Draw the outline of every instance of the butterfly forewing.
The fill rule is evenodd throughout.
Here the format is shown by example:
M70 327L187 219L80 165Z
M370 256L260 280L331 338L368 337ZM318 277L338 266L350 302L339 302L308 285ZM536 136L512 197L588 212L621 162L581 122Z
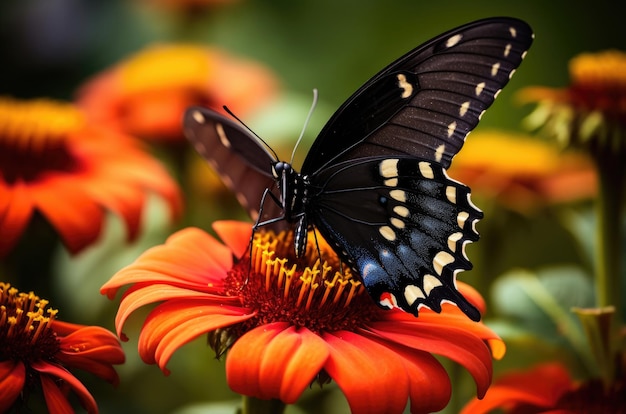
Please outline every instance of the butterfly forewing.
M408 53L382 70L350 97L331 118L310 150L302 167L302 175L315 175L318 171L343 160L379 155L411 155L436 161L447 169L452 158L461 148L467 135L477 124L482 114L493 102L498 92L507 84L512 73L521 62L532 41L532 31L525 22L510 18L494 18L474 22L443 34Z
M275 158L256 137L231 120L213 111L199 107L192 107L186 111L183 124L186 137L191 141L198 153L202 155L218 173L225 184L236 195L238 200L254 220L258 218L261 198L265 189L270 189L278 196L276 181L271 172L272 165L276 162ZM263 220L280 216L281 210L276 203L268 202L263 208Z

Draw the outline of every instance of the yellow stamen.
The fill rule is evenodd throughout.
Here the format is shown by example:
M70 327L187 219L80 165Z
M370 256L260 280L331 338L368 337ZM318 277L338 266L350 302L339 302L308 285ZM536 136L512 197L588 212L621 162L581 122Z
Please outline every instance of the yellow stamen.
M46 99L39 99L28 101L23 101L5 97L0 97L0 143L4 143L23 150L31 150L40 152L65 141L69 133L79 130L85 123L83 114L72 104Z
M263 275L265 291L269 292L273 289L281 289L283 298L287 298L292 292L296 295L294 299L297 305L309 309L313 306L320 307L328 302L328 298L332 296L332 304L341 304L345 306L351 302L355 296L364 291L363 285L358 279L354 279L347 268L343 273L338 271L325 261L320 261L319 256L328 258L338 264L337 256L319 234L317 235L319 250L315 244L315 237L310 237L305 256L304 263L314 263L301 269L298 264L293 264L289 267L289 256L293 259L293 235L288 232L282 232L276 235L270 232L257 232L254 237L252 249L252 273ZM349 282L351 286L344 299L343 294ZM317 291L320 286L324 287L323 291Z
M7 338L17 337L26 333L30 343L36 342L48 329L58 313L57 309L45 309L49 301L41 299L32 292L26 293L21 293L16 289L10 287L10 284L4 283L0 283L0 331L4 331L3 334Z

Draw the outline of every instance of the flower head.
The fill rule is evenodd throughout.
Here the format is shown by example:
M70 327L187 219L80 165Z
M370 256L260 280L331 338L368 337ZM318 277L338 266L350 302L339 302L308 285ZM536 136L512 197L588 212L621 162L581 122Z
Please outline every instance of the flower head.
M182 140L181 121L182 115L188 106L197 105L220 108L225 103L238 115L244 114L270 98L276 87L276 81L269 71L259 64L235 58L219 50L187 44L159 44L150 46L91 79L79 91L78 102L93 119L110 125L125 133L152 140Z
M74 392L85 409L90 413L98 413L96 401L82 383L71 373L68 369L83 369L115 385L120 381L112 365L124 363L125 357L118 340L112 333L100 327L79 325L62 322L56 319L57 310L47 308L48 302L40 298L33 293L21 293L16 289L5 283L0 283L0 412L5 412L12 408L24 404L30 393L37 389L42 389L50 413L63 413L74 412L66 396L69 388Z
M89 245L99 236L105 212L111 211L121 216L126 223L129 239L133 239L138 233L142 210L147 193L154 192L164 197L170 205L173 218L180 214L181 204L178 188L161 165L147 154L130 138L86 122L82 113L71 104L48 100L21 101L8 98L0 98L0 235L0 256L7 253L15 244L36 211L54 227L69 250L74 253Z
M450 175L471 187L473 192L495 198L510 209L523 213L531 212L541 206L591 198L596 192L596 175L591 161L582 154L573 152L563 153L554 145L525 136L506 132L491 131L472 134L472 139L456 157L450 169Z
M536 366L528 371L510 373L497 380L483 400L473 400L463 409L462 414L477 414L488 413L496 409L500 409L507 413L524 414L530 414L543 412L560 413L622 413L626 404L625 381L618 381L608 389L604 388L602 382L598 380L592 380L584 382L576 382L572 380L567 370L559 363L547 363Z
M554 89L542 87L533 87L522 90L520 96L522 100L540 104L529 117L528 122L532 127L545 126L558 140L567 145L580 146L588 146L594 151L601 151L607 149L622 151L626 150L626 53L614 50L595 53L581 54L570 61L570 86L564 89Z
M218 354L227 352L226 370L229 386L238 393L263 399L277 399L293 404L310 384L333 379L344 393L353 412L401 412L410 400L412 412L429 412L442 409L450 398L451 386L446 371L432 354L439 354L464 365L474 377L481 397L490 384L492 355L499 357L504 353L503 342L483 324L471 321L455 306L445 303L440 314L424 309L418 318L398 310L384 310L376 306L365 291L360 281L345 270L341 273L337 257L318 234L319 252L311 235L305 256L297 260L293 255L292 236L288 233L257 232L254 236L251 259L247 254L240 260L250 243L251 225L237 222L217 222L214 227L225 245L199 229L189 228L172 235L165 244L148 250L134 263L123 269L101 288L101 292L112 298L123 285L132 285L123 296L116 319L118 335L131 312L149 303L161 302L148 316L140 334L139 351L144 362L156 363L166 372L166 364L178 348L201 335L209 333L209 341ZM466 285L459 285L460 290L478 307L485 305L479 295ZM325 262L318 261L320 253Z

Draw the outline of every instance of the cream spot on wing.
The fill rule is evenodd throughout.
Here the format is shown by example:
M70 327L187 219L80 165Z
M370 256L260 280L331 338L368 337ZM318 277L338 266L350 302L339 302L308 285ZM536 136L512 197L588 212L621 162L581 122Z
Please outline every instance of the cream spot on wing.
M393 190L388 194L395 200L401 202L406 202L406 192L402 190Z
M404 221L394 217L393 216L390 220L391 224L395 227L399 229L403 229L405 226L405 225Z
M433 266L437 274L442 275L443 267L455 261L454 257L449 253L445 251L441 251L436 254L433 260Z
M449 247L451 251L455 252L456 250L456 245L459 240L463 237L463 233L461 232L457 232L452 234L448 237L448 247Z
M510 33L513 38L516 38L517 34L517 32L515 28L514 27L510 27L509 30Z
M457 192L456 187L452 186L447 186L446 189L446 195L448 199L451 203L456 204L457 200L456 199Z
M382 177L387 178L397 177L398 175L397 165L399 161L398 159L386 159L381 162L379 167L379 171Z
M433 289L442 285L441 281L434 276L428 274L424 276L423 281L423 285L424 291L426 295L430 295L430 294Z
M420 172L425 178L432 179L434 178L434 173L433 171L430 163L425 161L420 161L418 164Z
M459 114L461 117L465 116L465 115L469 109L470 105L470 101L467 101L463 103L462 102L461 106L459 110Z
M447 39L446 43L446 47L450 48L451 47L459 43L462 38L462 36L461 34L457 34Z
M386 186L393 187L397 186L398 182L398 179L396 178L392 178L384 181L384 183Z
M477 84L475 90L475 92L476 96L480 96L480 95L484 89L486 85L485 82L480 82L482 83Z
M458 224L460 228L464 228L465 223L466 221L469 217L469 213L464 211L461 211L457 216L457 224Z
M403 206L395 206L393 209L393 211L397 214L402 217L408 217L410 212L409 212L408 208L407 208Z
M492 77L496 76L500 67L500 62L496 62L498 63L493 64L491 70L491 75Z
M406 76L403 74L398 74L397 76L398 82L398 86L403 90L401 96L401 97L405 99L411 96L413 92L413 86L411 83L407 82Z
M218 123L216 125L216 131L220 140L220 141L224 147L229 148L231 147L231 144L224 131L222 124Z
M512 46L510 43L505 46L504 55L506 57L508 57L510 53Z
M192 117L197 123L202 124L206 123L205 122L205 118L203 114L200 111L196 110L192 112Z
M448 125L447 134L448 138L452 137L456 129L457 125L456 121L454 121Z
M409 305L413 305L417 299L424 299L426 298L423 291L418 287L414 285L407 285L404 291L404 295L406 300Z
M445 151L445 144L440 144L435 151L435 160L438 162L440 162Z
M387 226L381 226L379 229L380 234L386 239L389 241L393 241L396 239L396 235L394 231L391 227Z

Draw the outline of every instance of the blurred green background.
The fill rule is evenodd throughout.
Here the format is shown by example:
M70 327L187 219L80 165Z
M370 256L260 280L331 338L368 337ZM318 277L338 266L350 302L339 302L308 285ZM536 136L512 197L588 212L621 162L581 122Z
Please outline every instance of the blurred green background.
M430 2L405 0L365 1L306 0L238 1L199 10L186 10L162 7L147 0L5 0L0 3L0 94L21 98L48 97L70 100L84 80L153 42L191 41L221 47L234 54L257 60L273 70L280 81L286 104L269 109L268 119L254 119L247 123L271 144L273 131L282 131L280 123L289 124L294 142L309 106L312 88L319 89L321 102L306 136L311 140L333 110L375 72L410 49L447 30L472 20L493 16L513 16L527 21L534 28L537 38L526 59L507 88L484 117L479 129L499 128L517 131L529 108L515 105L512 97L519 88L529 85L565 86L568 82L567 61L580 52L626 47L623 10L613 1L460 1L439 0ZM136 315L124 329L132 340L124 345L129 363L121 368L122 384L116 391L86 375L83 380L96 397L103 413L169 413L195 403L238 399L225 385L223 362L216 361L202 338L178 351L170 363L171 376L166 378L156 366L145 366L137 358L136 342L142 318ZM548 265L573 264L589 270L589 260L552 210L528 219L510 213L489 211L478 230L498 228L468 250L478 270L493 277L517 267L535 268ZM60 308L64 319L79 323L99 324L112 329L116 303L100 297L97 289L105 280L149 245L158 243L173 230L167 227L151 226L137 247L121 249L116 242L105 239L99 249L72 259L60 252L56 264L60 277L51 293L53 306ZM331 385L320 395L315 389L304 396L300 409L307 409L307 398L334 406L320 412L341 412L347 406ZM112 218L107 234L114 240L119 224ZM470 382L461 391L461 401L475 391ZM519 365L523 354L513 352L509 365ZM576 219L581 232L585 232L588 219ZM150 212L160 217L158 202ZM22 290L38 289L23 282ZM207 224L187 220L192 224L207 228ZM209 412L220 412L216 405ZM223 412L233 412L228 405ZM545 354L555 353L551 347Z

